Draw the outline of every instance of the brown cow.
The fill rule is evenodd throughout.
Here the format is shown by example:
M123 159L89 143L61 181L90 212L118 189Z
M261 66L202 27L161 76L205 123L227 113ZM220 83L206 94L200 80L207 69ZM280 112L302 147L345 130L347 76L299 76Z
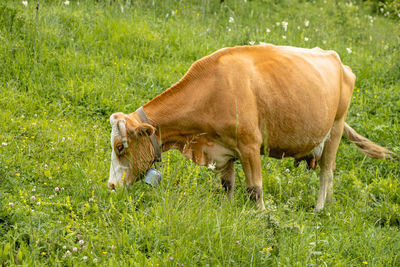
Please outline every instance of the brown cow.
M349 67L343 65L337 53L333 51L326 51L319 48L306 49L284 46L260 45L258 46L245 46L222 49L195 62L181 80L138 110L130 114L116 113L109 118L112 128L111 139L112 149L109 187L114 189L117 184L129 184L141 178L154 162L158 150L177 149L188 158L198 164L211 167L215 171L221 173L222 183L227 190L229 199L233 198L234 178L234 161L239 158L245 173L247 190L259 209L264 209L262 185L260 154L266 154L274 158L293 157L298 160L306 160L313 169L318 162L320 167L320 183L319 194L316 206L317 210L322 209L326 201L331 201L333 190L333 176L336 154L343 131L350 141L354 143L367 155L374 158L389 158L391 152L356 133L345 122L356 78Z

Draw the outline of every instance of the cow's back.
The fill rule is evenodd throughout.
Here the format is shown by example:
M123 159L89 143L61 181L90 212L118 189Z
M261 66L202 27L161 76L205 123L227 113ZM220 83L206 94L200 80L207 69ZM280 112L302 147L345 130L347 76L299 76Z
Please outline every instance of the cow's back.
M309 49L268 45L246 46L222 49L204 59L212 70L214 89L208 92L227 104L217 103L221 111L225 109L225 113L219 113L220 121L235 123L231 127L241 125L236 134L249 134L249 129L255 129L260 137L268 142L270 155L280 157L284 153L288 156L299 157L309 152L325 139L335 119L343 116L347 110L351 96L355 78L349 67L343 66L338 55L332 51L325 51L319 48Z

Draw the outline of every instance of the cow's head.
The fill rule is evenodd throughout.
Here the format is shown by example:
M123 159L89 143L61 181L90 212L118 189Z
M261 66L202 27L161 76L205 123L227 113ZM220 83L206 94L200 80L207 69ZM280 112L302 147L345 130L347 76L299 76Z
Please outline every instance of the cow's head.
M114 113L110 118L110 123L112 128L111 137L111 148L112 146L110 173L108 183L109 189L114 189L118 185L129 184L142 178L145 173L151 166L155 158L154 149L148 137L155 133L155 128L149 124L139 122L134 118L122 113Z

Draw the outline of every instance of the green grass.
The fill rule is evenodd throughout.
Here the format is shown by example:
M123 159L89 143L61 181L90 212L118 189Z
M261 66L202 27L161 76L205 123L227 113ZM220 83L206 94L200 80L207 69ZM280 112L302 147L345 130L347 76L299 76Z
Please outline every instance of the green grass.
M303 266L307 265L350 266L400 266L400 170L398 161L374 160L365 157L344 139L339 148L334 182L335 201L320 213L313 212L318 190L318 171L308 171L303 164L296 170L291 159L277 160L262 158L266 212L259 212L247 197L242 167L237 163L235 198L232 204L227 201L218 176L192 163L175 151L164 153L163 182L159 188L153 189L141 182L111 194L106 185L110 161L109 128L108 117L115 112L132 112L180 79L194 61L223 47L262 42L305 47L319 47L337 51L345 64L350 66L358 77L347 122L361 134L400 153L400 32L399 21L375 15L360 1L305 1L285 0L243 1L227 0L223 5L216 0L188 1L115 1L72 1L68 6L61 1L41 1L35 50L35 3L31 0L26 8L20 1L0 2L0 207L0 265L52 265L73 266L82 264L153 266L196 266ZM282 24L283 20L288 23L286 32Z

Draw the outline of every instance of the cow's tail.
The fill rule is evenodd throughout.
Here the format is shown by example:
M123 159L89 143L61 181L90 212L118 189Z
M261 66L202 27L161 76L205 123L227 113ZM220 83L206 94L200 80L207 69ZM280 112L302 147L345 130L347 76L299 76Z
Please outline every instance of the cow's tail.
M351 142L357 145L358 149L364 154L372 158L379 159L391 158L394 153L387 149L374 143L373 142L357 133L357 132L346 123L345 122L344 129L344 134L350 142Z

